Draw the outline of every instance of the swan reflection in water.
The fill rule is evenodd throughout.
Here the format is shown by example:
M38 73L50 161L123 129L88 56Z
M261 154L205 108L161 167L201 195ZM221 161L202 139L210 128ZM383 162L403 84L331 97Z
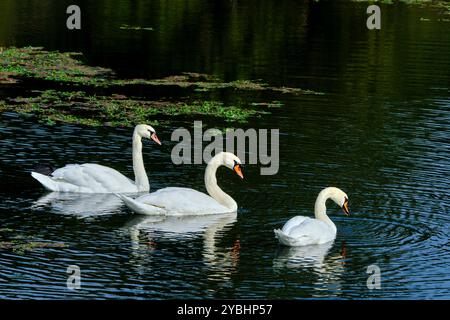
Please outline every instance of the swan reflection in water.
M122 201L113 194L92 194L51 192L40 198L30 207L35 210L49 208L53 213L76 216L82 218L93 217L103 215L109 215L121 212L120 208L122 207Z
M345 265L346 251L345 242L342 242L340 252L329 254L334 244L334 240L323 244L293 247L280 247L273 261L273 268L275 272L283 273L287 270L294 270L303 271L315 275L314 282L314 286L316 290L315 296L321 296L325 295L329 296L329 291L338 292L341 290L341 278L345 270Z
M130 233L133 252L132 256L132 264L140 268L145 265L144 261L149 258L149 253L158 246L158 240L164 240L177 241L182 243L186 240L199 237L203 237L203 246L202 255L204 263L211 269L215 269L220 270L222 276L230 276L236 269L239 259L239 251L240 249L239 240L235 240L231 248L220 246L217 244L223 234L234 225L237 220L237 212L232 213L202 215L198 216L138 216L126 223L125 227ZM141 241L144 235L146 241Z

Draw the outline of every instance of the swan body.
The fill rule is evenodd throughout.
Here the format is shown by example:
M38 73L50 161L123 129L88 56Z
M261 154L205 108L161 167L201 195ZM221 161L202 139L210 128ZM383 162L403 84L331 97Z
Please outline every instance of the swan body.
M211 159L205 171L205 184L208 194L203 193L189 188L170 187L159 190L153 193L147 194L134 199L121 194L117 194L131 210L139 214L156 215L197 215L214 214L231 213L237 211L237 203L227 194L218 187L215 174L218 167L222 165L234 170L242 179L241 162L234 154L226 152L221 152Z
M348 196L341 190L334 187L329 187L322 190L317 197L315 205L315 219L302 216L296 216L287 221L281 230L276 228L274 231L275 235L281 244L288 246L300 246L322 244L329 242L335 239L337 230L335 225L329 218L326 213L326 200L331 199L342 208L347 215L349 214L348 207Z
M165 214L172 213L172 215L182 215L187 214L198 215L212 213L227 213L231 212L229 208L219 203L213 198L206 194L193 189L176 187L168 187L135 199L122 195L118 195L125 203L128 207L137 213L142 214Z
M144 167L142 155L142 137L148 138L153 140L159 144L161 144L153 128L147 125L137 125L134 130L133 137L133 168L135 175L135 181L131 180L116 170L102 165L89 163L83 164L69 164L52 172L49 176L36 172L31 173L32 177L39 181L45 188L51 191L60 192L93 193L111 193L120 192L129 193L149 191L150 187L147 175Z

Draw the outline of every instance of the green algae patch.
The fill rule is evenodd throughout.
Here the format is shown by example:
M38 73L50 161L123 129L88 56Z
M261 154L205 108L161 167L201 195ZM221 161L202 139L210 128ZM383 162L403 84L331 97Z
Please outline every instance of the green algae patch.
M119 28L119 29L124 30L144 31L152 31L155 30L151 27L132 26L131 26L127 24L122 24Z
M21 78L33 78L58 82L69 82L75 84L86 84L99 85L107 81L108 77L113 75L113 72L109 69L98 67L87 66L77 59L82 58L82 54L73 52L46 51L39 47L33 47L17 48L13 47L4 49L0 52L0 81L3 83L12 83L16 82Z
M373 4L385 4L389 5L398 3L402 3L408 5L423 6L438 8L445 8L450 9L450 4L445 0L350 0L353 2L360 2L362 3L367 2ZM321 1L319 0L315 0L319 2Z
M147 80L142 79L118 80L112 82L117 85L136 84L158 86L175 86L183 88L191 88L195 91L200 92L205 92L222 89L232 89L242 91L266 91L297 95L300 94L311 94L320 95L324 93L320 92L290 87L281 87L271 86L265 83L255 80L239 80L228 82L224 82L217 78L211 75L195 73L189 73L187 72L180 75L169 76L161 79Z
M40 47L8 48L0 48L0 84L13 87L19 82L27 89L22 96L0 98L0 111L9 111L36 116L39 120L51 125L61 122L91 126L132 126L136 123L145 122L156 124L164 122L173 117L187 118L191 116L202 116L214 118L228 122L245 123L250 118L268 114L273 105L270 101L266 105L249 103L226 104L216 98L207 98L222 90L231 90L237 94L245 93L248 101L248 92L278 94L324 94L298 88L271 86L260 81L248 80L240 80L225 82L212 75L190 72L169 76L159 79L119 79L111 69L89 66L82 62L83 54L72 52L47 51ZM184 95L178 98L166 97L159 99L153 96L161 95L161 86L173 91L170 95ZM131 91L152 96L151 100L141 96L131 98L123 93ZM202 94L202 101L197 97ZM151 120L158 116L158 121ZM198 98L191 98L192 94ZM210 91L212 95L205 93Z
M174 86L182 88L191 88L196 91L208 91L229 88L246 91L269 91L293 94L320 94L322 93L296 88L270 86L262 82L251 80L238 80L230 82L223 82L218 78L211 75L189 72L170 76L160 79L119 79L115 77L115 73L110 69L85 65L80 60L84 56L80 53L70 52L47 51L40 47L29 47L19 48L12 47L0 49L0 83L17 83L21 78L30 79L37 79L63 83L77 86L82 85L87 86L109 88L115 86L143 85L151 88L156 86Z
M68 248L64 243L46 242L31 241L27 242L23 242L19 240L12 240L10 241L0 241L0 250L10 250L17 254L24 254L27 252L33 251L37 249L54 248Z
M155 101L142 100L121 95L104 96L100 95L89 95L82 91L68 91L45 90L32 97L21 97L11 98L6 101L0 101L0 111L14 111L21 114L32 114L42 121L50 125L60 122L92 126L106 125L111 126L131 126L136 123L148 122L158 124L153 118L175 117L179 116L186 117L198 115L211 117L230 122L244 123L251 117L257 117L268 112L260 109L230 105L226 105L219 101L169 101L165 100Z
M11 239L10 234L16 231L9 228L0 228L0 250L8 250L13 252L17 254L25 254L26 252L33 251L37 249L54 248L67 248L66 244L61 242L39 241L33 241L26 239L30 237L22 235L13 236ZM5 237L5 234L8 234L8 237Z

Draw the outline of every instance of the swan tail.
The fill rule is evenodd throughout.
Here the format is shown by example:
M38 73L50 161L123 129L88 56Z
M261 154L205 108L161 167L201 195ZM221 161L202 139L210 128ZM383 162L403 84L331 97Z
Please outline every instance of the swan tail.
M45 189L56 192L86 192L86 191L79 187L67 182L63 181L64 180L59 181L55 181L52 177L44 175L40 173L36 172L32 172L31 175L43 185Z
M166 211L162 208L147 204L139 202L131 198L124 195L115 193L115 195L121 199L129 209L136 213L140 214L149 215L164 215Z
M41 174L47 176L51 176L52 174L55 170L55 168L54 168L50 165L42 163L39 163L34 167L33 171Z
M288 246L296 246L297 244L297 240L294 238L284 233L282 230L278 229L274 229L275 236L279 241L282 244Z
M31 172L32 177L34 178L42 184L47 190L54 191L59 191L59 188L56 182L52 180L49 176L44 175L40 173L35 172Z

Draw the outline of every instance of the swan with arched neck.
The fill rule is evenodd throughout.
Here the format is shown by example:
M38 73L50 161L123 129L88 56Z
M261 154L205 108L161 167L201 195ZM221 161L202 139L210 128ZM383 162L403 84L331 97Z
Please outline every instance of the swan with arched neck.
M315 204L315 219L303 216L296 216L287 221L281 230L276 228L274 231L275 235L281 244L289 246L300 246L316 244L322 244L331 241L335 239L337 230L335 225L331 220L326 213L326 201L331 198L335 203L341 207L346 215L349 215L348 197L344 191L334 187L329 187L322 190L317 197Z
M219 187L217 183L216 172L220 166L224 166L234 171L237 175L243 179L243 175L241 165L241 160L233 154L228 152L221 152L210 160L205 171L204 182L208 194L203 193L190 188L170 187L161 189L153 193L147 194L134 199L121 194L117 194L131 210L139 214L158 215L191 215L214 214L236 212L238 207L236 201Z

